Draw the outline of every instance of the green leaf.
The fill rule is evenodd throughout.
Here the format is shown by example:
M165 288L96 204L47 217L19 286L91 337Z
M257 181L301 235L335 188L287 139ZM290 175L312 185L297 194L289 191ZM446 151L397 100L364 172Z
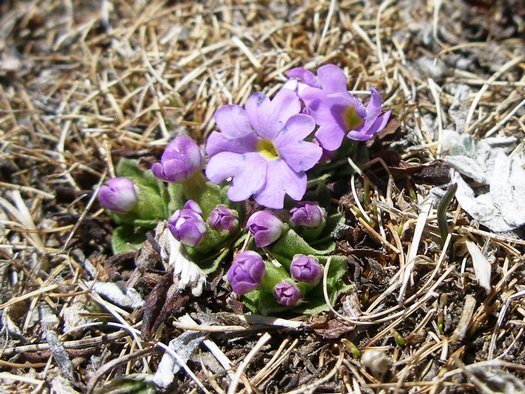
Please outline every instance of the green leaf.
M168 214L168 218L178 209L182 209L184 202L184 196L182 184L178 183L169 183L167 187L167 198L168 202L167 204Z
M112 247L114 254L136 251L142 246L142 244L146 239L146 232L144 229L136 228L129 226L120 226L115 228L112 234Z
M145 186L153 188L158 188L159 184L163 183L153 175L151 171L143 171L139 166L137 160L130 159L126 158L121 158L115 170L116 175L119 177L125 177L130 179L136 183Z
M447 211L450 204L457 190L458 186L457 184L453 184L444 195L439 203L437 210L438 227L439 227L441 239L441 246L443 247L449 232L449 229L447 221Z
M219 266L226 258L229 254L230 253L230 249L228 248L223 249L216 258L209 259L207 260L203 260L196 262L205 274L209 274L215 272Z
M255 290L243 296L243 301L246 307L253 313L258 313L263 315L267 315L280 312L287 310L290 310L290 308L280 304L276 301L272 294L264 291L259 290Z
M96 390L97 393L116 394L153 394L157 392L155 384L149 381L151 376L146 374L135 374L124 377L119 377L112 380L105 384L100 390Z
M289 268L291 260L294 256L299 254L319 256L331 253L335 248L335 244L332 242L329 246L322 250L316 249L312 247L293 229L290 229L284 233L269 249L271 253L279 262Z

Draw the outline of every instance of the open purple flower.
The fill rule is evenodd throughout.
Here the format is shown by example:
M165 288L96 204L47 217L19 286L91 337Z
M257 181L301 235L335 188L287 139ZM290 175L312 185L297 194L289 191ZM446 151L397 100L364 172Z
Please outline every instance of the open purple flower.
M290 268L290 272L292 277L298 281L310 283L315 283L319 281L323 274L323 270L317 259L314 258L314 257L302 255L296 255L292 261Z
M291 223L296 226L302 226L310 228L315 228L323 224L325 219L326 211L316 203L305 201L299 203L293 208L290 210L291 218Z
M292 283L286 280L280 282L275 285L273 290L273 294L277 302L283 305L288 306L293 306L299 301L301 297L301 293L298 287Z
M161 158L160 163L154 163L151 169L154 175L158 178L165 181L179 183L185 181L202 168L204 163L203 155L201 150L194 140L189 137L183 135L179 135L171 142L167 146Z
M208 219L208 223L210 226L212 228L219 231L226 231L230 232L237 228L238 224L238 213L224 205L219 205L212 210L210 214Z
M174 238L186 245L191 247L195 247L199 243L206 233L206 226L201 215L202 211L195 201L189 200L181 210L177 210L169 220L167 225Z
M262 258L258 253L251 251L246 251L238 254L235 258L227 274L227 278L234 292L240 295L242 295L256 289L261 283L263 279L265 271L265 266Z
M98 200L103 207L118 213L126 213L133 209L138 201L136 187L130 179L122 177L108 179L107 185L102 186L99 191Z
M314 131L315 123L311 116L300 114L301 104L299 99L291 90L281 89L272 100L260 93L256 93L249 98L244 108L238 105L226 105L218 109L215 114L215 120L222 132L214 131L207 140L206 151L210 158L206 171L207 178L216 184L233 177L228 192L228 198L233 201L243 201L253 195L257 202L266 207L278 209L283 208L285 195L299 201L305 194L307 182L306 171L314 166L321 157L322 149L314 143L303 141Z
M391 115L391 110L381 115L381 97L379 93L375 88L371 88L371 98L366 108L361 102L348 92L344 92L334 93L327 95L320 94L311 89L305 91L306 100L310 100L310 113L314 118L319 126L315 136L323 148L329 151L335 151L341 144L345 135L351 139L361 141L366 141L370 139L377 133L384 129Z
M247 222L246 228L251 232L254 237L256 246L260 247L264 247L269 245L276 241L280 237L282 232L283 222L272 213L266 210L258 211L251 215Z

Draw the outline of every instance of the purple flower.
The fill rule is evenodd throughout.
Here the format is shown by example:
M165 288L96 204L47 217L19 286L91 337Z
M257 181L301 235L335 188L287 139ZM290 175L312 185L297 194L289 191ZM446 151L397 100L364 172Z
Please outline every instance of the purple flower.
M185 181L202 168L204 163L203 155L199 146L190 138L183 135L178 135L173 141L169 143L164 152L159 163L154 163L151 169L156 178L169 182L174 182L179 183Z
M301 293L298 287L292 283L288 281L284 280L276 284L273 291L273 294L278 303L287 306L294 306L298 302L301 297Z
M292 277L298 281L310 283L315 283L319 281L323 274L323 270L317 259L309 256L301 255L296 255L292 261L290 268L290 272Z
M195 201L189 200L182 210L177 210L169 220L167 225L174 238L186 245L192 247L196 246L199 243L206 233L206 226L201 215L202 211Z
M242 295L256 289L261 283L263 279L265 271L265 266L262 258L258 253L251 251L246 251L238 254L235 258L227 274L227 278L234 292L240 295Z
M133 209L137 202L138 201L136 187L130 179L122 177L117 177L108 180L107 185L101 187L98 196L99 203L105 208L120 213L126 213Z
M208 223L210 226L212 228L219 231L226 231L230 232L234 230L238 225L238 213L224 205L219 205L212 210L210 214L208 219Z
M272 213L266 210L258 211L251 215L247 222L247 229L251 232L254 237L256 246L259 247L265 247L276 241L280 237L282 232L283 222Z
M316 138L324 149L331 151L336 150L341 144L345 135L351 139L361 141L366 141L370 139L377 133L384 129L391 115L391 110L381 115L381 97L379 93L375 88L371 88L371 98L366 108L361 102L348 92L342 92L325 95L311 90L305 90L305 100L309 100L310 104L310 113L314 118L319 127L315 135Z
M299 98L290 89L281 89L272 100L260 93L256 93L249 98L244 108L238 105L226 105L218 109L215 114L215 120L222 132L214 131L207 140L206 152L211 157L206 169L206 175L213 183L219 183L232 176L232 180L228 192L228 198L233 201L243 201L253 195L257 202L266 207L279 209L283 207L286 194L295 200L300 200L305 194L307 182L306 171L314 166L322 155L322 149L314 143L303 141L314 131L315 123L311 116L300 114L301 106Z
M302 226L310 228L315 228L323 224L325 217L326 211L317 204L312 202L305 201L298 203L295 207L290 210L292 224L296 226Z

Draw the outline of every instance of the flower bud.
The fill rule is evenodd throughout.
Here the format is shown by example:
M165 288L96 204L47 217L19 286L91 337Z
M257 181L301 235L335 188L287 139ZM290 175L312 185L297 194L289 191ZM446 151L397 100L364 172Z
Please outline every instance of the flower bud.
M313 284L319 282L323 274L323 270L317 259L313 257L304 255L298 255L293 258L290 268L291 277L297 280L297 281L309 283Z
M133 209L137 203L137 194L136 187L130 179L121 177L117 177L109 180L106 185L100 188L98 196L98 200L103 207L118 213L126 213Z
M238 213L224 205L219 205L212 210L210 214L208 219L208 223L210 227L218 231L224 231L231 232L238 227Z
M294 306L298 302L301 297L301 293L298 287L292 283L286 280L283 280L275 285L273 292L274 297L278 303L287 306Z
M202 210L198 203L196 201L192 200L188 200L185 204L183 208L186 209L190 210L199 215L202 216Z
M280 237L282 232L283 222L272 213L266 210L258 211L251 215L247 222L247 227L254 237L256 246L259 247L265 247L276 241Z
M158 178L165 181L179 183L188 179L203 167L204 159L202 152L200 148L193 139L183 135L179 135L167 146L161 158L160 163L154 163L151 169L154 175Z
M174 238L178 240L187 246L194 247L199 243L206 233L206 226L201 215L198 211L200 211L200 207L193 201L189 204L188 204L191 200L187 202L182 210L177 210L169 220L167 225ZM198 209L197 213L194 209L187 207L192 207Z
M299 202L295 207L290 210L292 224L296 226L301 226L309 228L314 228L318 227L324 223L326 211L317 204L316 203L304 201L305 202Z
M265 265L261 256L257 253L253 251L246 251L238 254L235 258L227 274L227 278L234 292L240 295L242 295L256 289L262 282L265 272Z

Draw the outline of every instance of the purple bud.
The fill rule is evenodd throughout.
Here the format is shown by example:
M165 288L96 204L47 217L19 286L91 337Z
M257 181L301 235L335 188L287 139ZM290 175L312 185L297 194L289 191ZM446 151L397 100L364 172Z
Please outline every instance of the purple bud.
M282 231L283 222L272 213L266 210L259 211L252 214L247 223L247 227L254 237L256 246L261 247L267 246L279 239Z
M192 247L196 246L199 243L206 233L206 226L200 214L191 209L186 208L187 202L183 210L177 210L169 220L167 225L174 238L186 245ZM200 207L195 203L195 204L200 211Z
M273 294L278 303L287 306L294 306L298 302L301 297L301 293L298 287L292 283L288 281L284 280L275 285L273 292Z
M198 203L196 201L192 200L188 200L185 204L183 208L186 209L190 210L197 214L202 216L202 210Z
M130 179L121 177L117 177L109 180L106 185L101 187L99 191L98 197L100 204L105 208L120 213L125 213L133 209L137 202L137 196L136 187Z
M253 251L246 251L238 254L235 258L227 274L227 278L234 292L240 295L242 295L256 289L261 283L263 279L265 271L265 266L262 257L257 253Z
M219 231L226 231L230 232L234 230L238 225L238 213L224 205L219 205L212 210L210 214L208 219L208 223L210 226L212 228Z
M306 201L304 202L299 202L295 207L290 210L292 224L296 226L302 226L310 228L315 228L323 224L325 217L325 210L315 203Z
M200 148L193 139L183 135L179 135L167 146L161 158L160 163L154 163L151 169L154 175L158 178L165 181L179 183L188 179L203 167L204 159L202 152Z
M297 255L292 261L290 268L290 272L292 277L298 281L310 283L314 283L319 281L323 274L323 270L317 259L309 256L301 255Z

